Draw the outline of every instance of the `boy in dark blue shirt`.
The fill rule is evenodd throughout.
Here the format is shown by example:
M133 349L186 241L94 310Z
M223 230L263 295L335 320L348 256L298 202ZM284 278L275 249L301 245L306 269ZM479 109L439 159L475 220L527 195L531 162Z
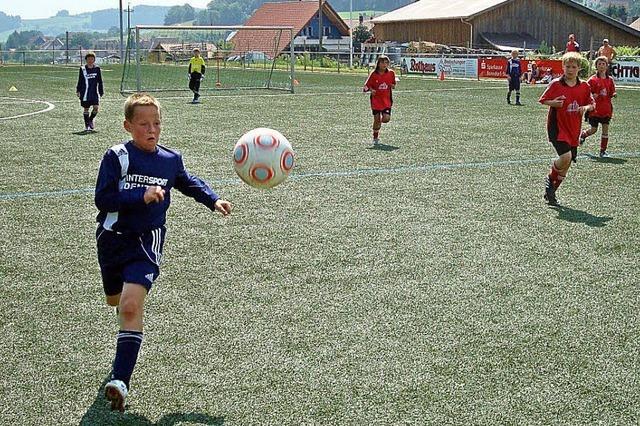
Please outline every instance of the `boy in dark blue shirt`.
M96 58L94 52L89 52L85 55L86 65L80 68L78 80L76 88L76 93L80 100L81 105L83 108L83 114L86 132L95 130L94 120L99 110L99 103L100 97L104 96L103 83L101 75L101 71L99 67L95 65ZM93 107L91 113L88 112L90 107Z
M134 94L125 101L125 116L124 127L132 135L132 141L114 146L106 152L101 163L95 191L95 203L99 211L97 218L99 224L96 233L98 257L107 304L118 308L120 328L111 378L104 390L113 410L123 411L131 377L143 338L143 314L145 297L158 276L165 234L166 213L170 203L171 189L174 188L208 207L227 216L231 211L231 203L222 199L202 180L186 171L180 153L158 145L161 128L160 106L156 99L146 94Z
M518 50L513 50L511 53L511 58L507 62L507 66L506 70L507 78L509 82L509 88L507 96L507 103L511 105L511 92L515 90L516 92L516 105L522 105L520 102L520 87L522 71L521 66L520 60L518 57Z

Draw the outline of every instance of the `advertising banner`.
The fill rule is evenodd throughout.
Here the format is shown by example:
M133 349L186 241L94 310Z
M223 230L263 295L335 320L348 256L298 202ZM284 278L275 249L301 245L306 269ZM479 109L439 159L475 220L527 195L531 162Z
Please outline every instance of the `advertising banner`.
M640 84L640 62L623 61L621 62L614 62L611 67L611 74L617 84L622 83L631 83Z
M454 77L477 78L477 60L473 58L422 58L402 57L401 64L404 73L413 73L439 76L442 70L447 77Z

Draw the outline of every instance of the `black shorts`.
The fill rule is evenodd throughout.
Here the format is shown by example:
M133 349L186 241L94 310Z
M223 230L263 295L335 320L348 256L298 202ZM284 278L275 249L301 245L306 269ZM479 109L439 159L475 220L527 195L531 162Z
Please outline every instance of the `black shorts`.
M598 128L599 123L600 124L609 124L611 119L611 117L597 117L589 116L588 115L587 120L591 127L596 128Z
M512 77L509 81L509 91L514 91L512 90L518 91L520 90L521 84L520 77L516 78Z
M99 100L83 101L81 99L80 103L83 108L89 108L93 106L98 106L99 104Z
M387 109L379 110L372 110L372 114L375 116L381 114L391 115L391 108L385 108Z
M108 297L121 293L125 282L143 285L149 291L153 283L158 277L160 273L159 269L166 232L164 227L155 229L141 235L123 234L106 230L100 225L96 232L96 237L98 260L101 272L104 292Z
M553 146L559 156L571 151L571 159L575 164L577 156L577 146L573 147L567 143L562 141L558 141L550 140L550 142Z

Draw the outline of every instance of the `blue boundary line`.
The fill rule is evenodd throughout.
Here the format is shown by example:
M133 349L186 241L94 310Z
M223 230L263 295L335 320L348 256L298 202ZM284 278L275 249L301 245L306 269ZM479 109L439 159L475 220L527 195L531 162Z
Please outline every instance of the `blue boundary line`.
M315 172L296 174L290 176L290 180L300 180L310 178L339 177L353 177L369 175L392 174L410 173L414 172L443 170L464 169L479 169L506 166L535 164L553 161L553 158L539 158L535 159L508 160L484 162L456 163L446 163L395 167L391 168L379 168L359 169L346 171ZM68 189L56 191L36 192L26 192L8 193L0 194L0 201L8 201L20 199L31 198L62 197L61 196L90 194L94 192L94 188L86 188L82 189ZM240 179L220 179L208 181L212 185L238 184L242 183ZM609 157L613 159L620 158L640 158L640 152L627 152L625 153L618 153ZM580 154L577 159L584 160L589 159L593 160L598 158L590 154Z

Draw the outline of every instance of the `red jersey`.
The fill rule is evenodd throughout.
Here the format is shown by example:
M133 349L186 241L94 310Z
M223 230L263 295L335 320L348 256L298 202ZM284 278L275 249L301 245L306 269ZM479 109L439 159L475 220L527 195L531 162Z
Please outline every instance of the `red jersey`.
M574 41L574 42L569 41L566 45L566 52L578 52L579 50L579 45L578 43Z
M581 129L582 115L579 111L579 107L586 106L594 104L589 85L585 82L578 80L576 84L572 87L568 86L565 81L564 76L552 81L539 99L540 104L561 96L565 96L562 107L558 108L550 107L547 122L547 128L549 140L554 141L561 141L566 143L573 147L578 146Z
M375 71L370 74L365 84L365 89L370 90L374 90L376 91L375 95L371 94L370 101L371 99L371 106L372 110L382 111L380 110L390 109L393 103L392 96L392 86L396 83L394 71L388 69L383 73L381 74Z
M611 100L615 92L615 85L614 80L610 77L601 78L596 75L595 75L590 78L587 82L591 88L591 92L596 103L596 109L588 114L589 116L603 118L612 118L613 109Z

